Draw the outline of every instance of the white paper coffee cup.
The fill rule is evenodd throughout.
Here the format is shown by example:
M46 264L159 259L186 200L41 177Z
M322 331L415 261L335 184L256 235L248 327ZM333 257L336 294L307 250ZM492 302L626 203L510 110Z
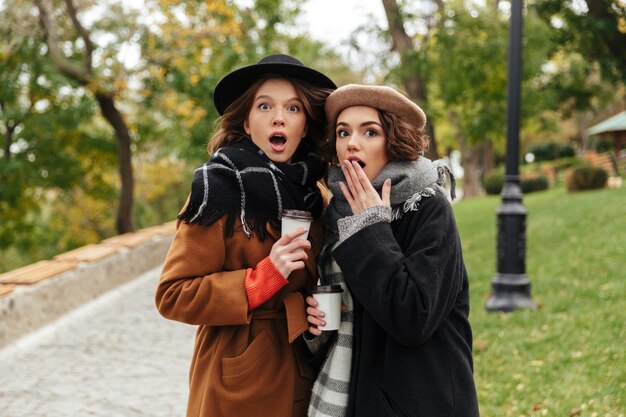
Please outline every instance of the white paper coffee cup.
M307 211L293 210L284 210L282 213L282 218L281 235L283 236L290 231L296 228L300 227L304 228L308 231L297 238L306 240L308 236L308 232L310 228L311 223L313 219L311 213Z
M323 320L327 323L325 326L317 326L320 330L324 331L339 330L341 319L341 305L342 297L341 297L343 290L341 286L336 284L334 285L323 285L315 287L312 293L313 298L318 302L317 309L325 313Z

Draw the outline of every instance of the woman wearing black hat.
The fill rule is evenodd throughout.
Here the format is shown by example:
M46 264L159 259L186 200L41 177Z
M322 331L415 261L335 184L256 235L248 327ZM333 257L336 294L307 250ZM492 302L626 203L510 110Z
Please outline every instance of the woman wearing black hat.
M190 392L186 416L253 416L300 417L306 414L314 373L310 363L304 360L301 334L308 329L303 296L316 282L315 259L323 239L323 225L318 220L322 210L322 198L316 184L325 172L326 165L319 157L324 141L325 117L323 107L325 99L336 86L330 79L287 55L271 55L255 64L230 73L219 82L214 93L214 102L221 116L218 128L209 143L210 160L196 170L189 199L178 218L177 230L165 263L156 294L157 309L165 318L199 326L190 373ZM300 228L281 236L280 222L282 210L309 211L314 219L307 239L298 239L307 230Z
M426 119L422 109L391 87L348 85L335 90L327 99L325 111L331 127L329 133L337 165L329 167L328 184L333 196L325 215L327 228L325 245L318 260L324 284L338 284L344 286L343 301L346 307L313 389L309 416L390 417L478 417L478 406L473 377L472 334L468 319L469 309L468 280L453 212L442 187L448 167L438 162L432 162L421 155L427 144L423 131ZM314 299L308 296L310 333L319 336L323 334L316 326L325 326L324 318ZM321 343L323 338L317 337L309 342L312 349Z

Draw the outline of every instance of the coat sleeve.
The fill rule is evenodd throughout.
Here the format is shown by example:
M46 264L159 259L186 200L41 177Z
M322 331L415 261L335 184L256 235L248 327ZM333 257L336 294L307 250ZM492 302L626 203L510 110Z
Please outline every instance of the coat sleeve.
M178 221L175 235L166 259L156 293L156 303L158 311L166 318L190 324L216 326L249 324L251 316L248 311L248 303L245 286L246 270L223 271L225 256L225 240L221 220L207 227L193 224L188 224Z
M399 226L411 228L405 232L408 237L401 248L393 233L391 224L382 222L371 225L354 234L335 249L333 254L353 295L380 326L400 343L409 346L416 346L427 341L454 307L466 274L461 252L461 246L451 206L442 195L422 199L417 212L408 212Z

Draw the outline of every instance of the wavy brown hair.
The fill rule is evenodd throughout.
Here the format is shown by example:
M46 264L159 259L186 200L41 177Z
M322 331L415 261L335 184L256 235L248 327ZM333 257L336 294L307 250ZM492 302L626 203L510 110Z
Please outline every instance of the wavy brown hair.
M416 161L428 147L428 138L425 133L423 128L418 128L415 124L407 122L396 115L392 113L377 109L380 120L386 140L386 153L390 161ZM337 119L328 127L327 134L330 139L328 159L334 163L338 163L336 152L336 127Z
M260 77L236 100L227 108L222 116L216 120L216 129L207 146L207 151L211 154L221 147L227 146L247 135L244 129L244 123L247 118L252 107L255 95L264 82L271 79L285 79L291 83L303 105L306 116L307 135L303 138L298 150L307 145L310 150L323 157L329 153L329 142L325 134L326 118L324 110L324 102L332 90L313 86L301 80L274 74L267 74Z

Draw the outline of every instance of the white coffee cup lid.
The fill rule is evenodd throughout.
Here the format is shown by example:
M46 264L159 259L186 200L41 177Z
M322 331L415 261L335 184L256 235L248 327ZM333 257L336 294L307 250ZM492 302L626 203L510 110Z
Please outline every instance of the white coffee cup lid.
M313 291L312 292L313 294L332 293L342 293L343 291L342 286L337 284L333 284L331 285L322 285L314 287Z
M282 217L287 217L300 219L307 220L312 220L312 215L311 213L307 211L295 210L283 210L282 213Z

